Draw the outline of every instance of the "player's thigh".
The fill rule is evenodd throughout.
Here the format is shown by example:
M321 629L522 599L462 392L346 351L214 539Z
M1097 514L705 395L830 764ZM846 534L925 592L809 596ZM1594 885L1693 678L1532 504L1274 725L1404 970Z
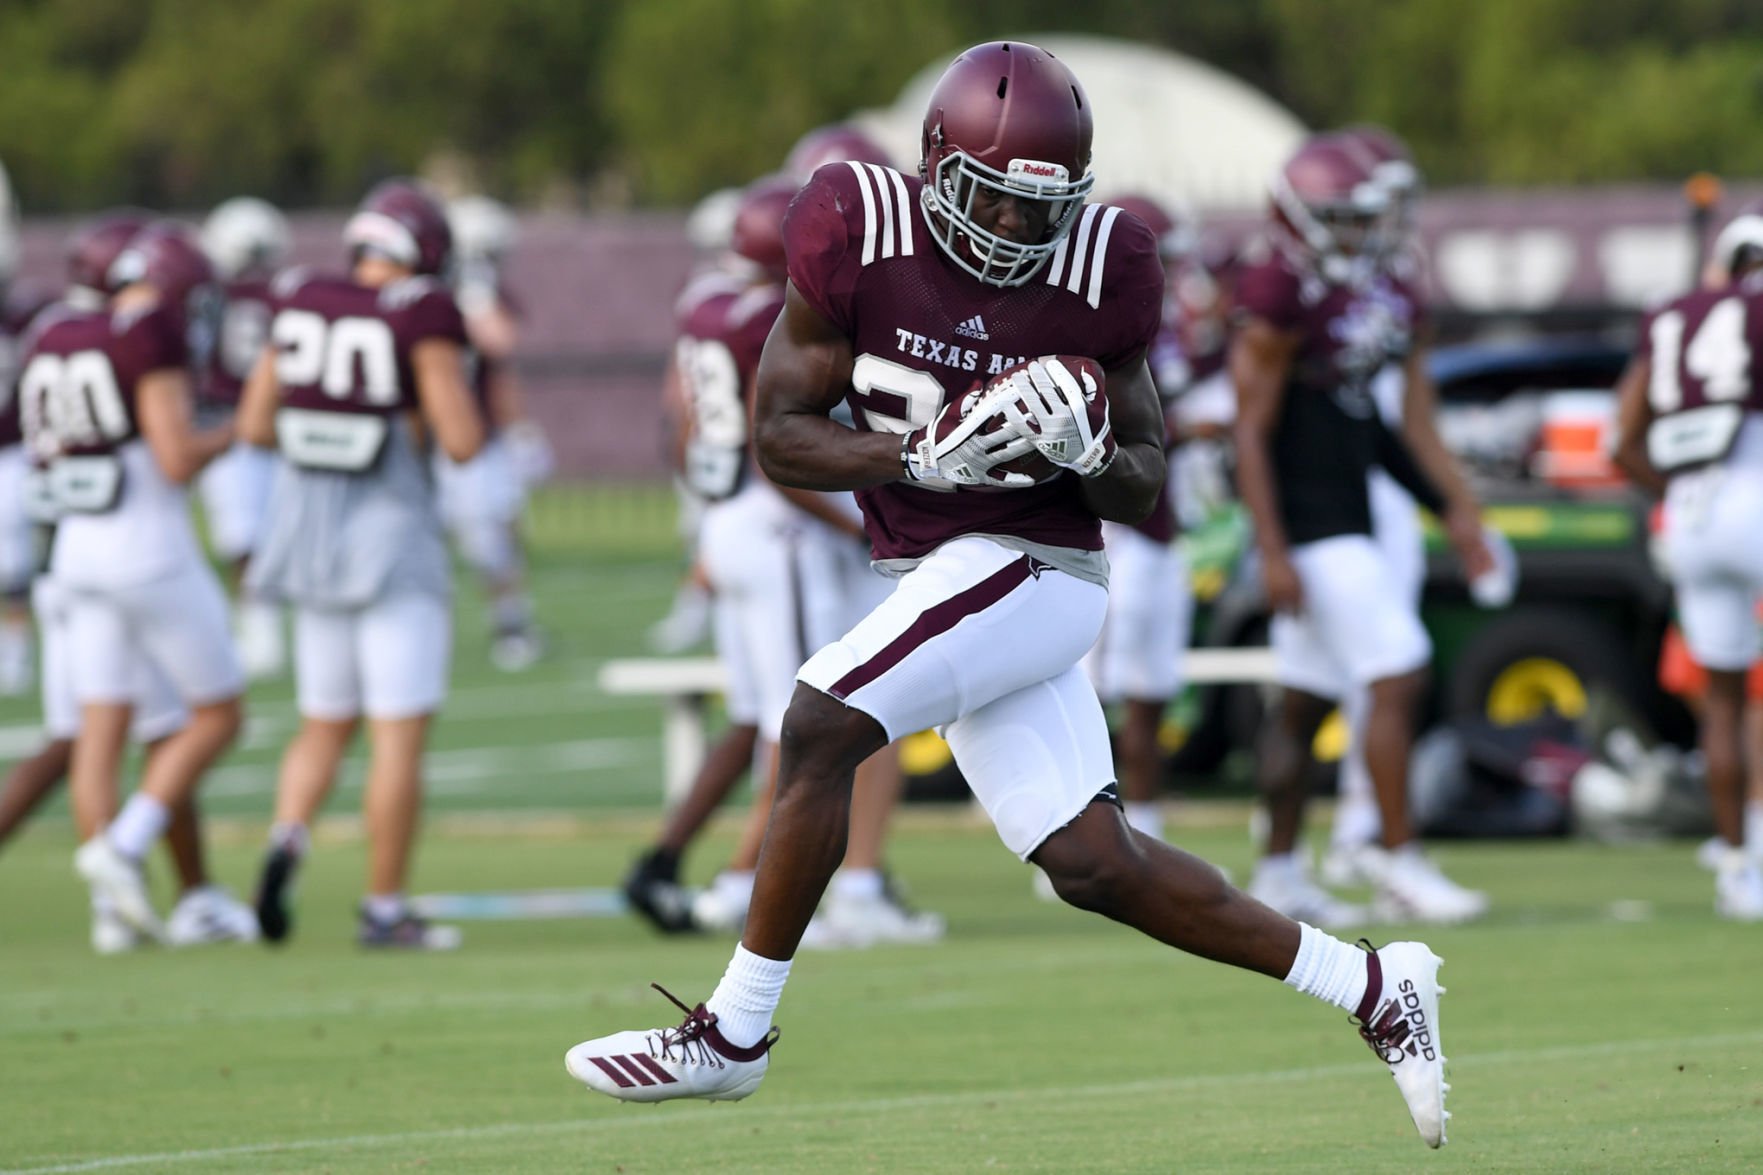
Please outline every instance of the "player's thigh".
M1369 476L1369 493L1374 539L1392 576L1400 583L1409 598L1418 601L1424 588L1426 566L1425 559L1424 534L1417 506L1411 496L1384 471L1375 468Z
M1106 589L1054 569L1031 557L982 538L968 537L943 545L900 580L892 594L842 638L820 650L800 671L799 680L875 718L890 739L950 722L1009 693L1056 676L1079 663L1098 635L1106 606Z
M139 665L145 654L128 619L128 611L121 602L105 593L77 589L68 594L66 620L66 657L72 694L76 707L90 703L116 704L132 702Z
M1181 664L1191 618L1191 598L1183 559L1174 544L1159 542L1128 528L1111 528L1108 550L1110 573L1108 610L1102 631L1085 664L1097 691L1105 699L1165 700L1174 696L1181 686Z
M1082 671L1075 665L1063 673L1002 696L948 724L944 732L961 772L1009 849L1025 860L1048 836L1070 822L1115 779L1106 720L1095 693Z
M32 603L37 625L39 652L39 686L45 732L51 739L71 739L77 734L79 723L79 704L74 691L70 627L70 593L50 577L38 576L32 587Z
M1431 643L1419 618L1416 602L1394 575L1376 544L1368 536L1342 536L1304 545L1294 550L1294 562L1303 585L1305 622L1343 675L1343 684L1363 684L1410 673L1427 665L1431 655Z
M245 691L245 677L230 629L228 603L216 575L205 563L188 565L174 575L129 589L130 619L151 662L187 704L200 706L237 697Z
M362 712L362 691L358 643L356 637L356 611L344 609L325 609L299 606L294 610L293 633L296 706L303 717L327 721L340 721L359 717Z
M451 646L451 601L438 595L406 591L371 604L359 611L355 625L363 711L370 719L396 719L431 714L439 709L447 693Z

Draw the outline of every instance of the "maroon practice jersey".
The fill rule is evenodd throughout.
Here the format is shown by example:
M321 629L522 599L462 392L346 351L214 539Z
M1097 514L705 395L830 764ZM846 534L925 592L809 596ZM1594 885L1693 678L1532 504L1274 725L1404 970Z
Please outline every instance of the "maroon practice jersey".
M676 354L692 421L692 435L686 450L686 480L693 490L712 501L728 497L738 491L752 475L750 421L756 373L765 341L783 306L784 287L770 283L741 289L714 292L694 300L682 322Z
M1649 454L1661 472L1676 473L1725 458L1735 439L1744 413L1763 411L1763 272L1721 289L1697 289L1662 305L1643 318L1636 355L1650 360L1649 402L1656 420L1649 432Z
M224 305L211 364L201 387L201 399L214 404L236 405L246 381L269 339L272 298L269 281L254 278L233 280L224 286Z
M791 281L807 302L851 339L855 363L848 399L857 429L901 433L931 422L947 403L1015 363L1049 354L1086 355L1111 371L1140 361L1158 328L1164 281L1153 235L1143 223L1115 207L1087 205L1044 268L1024 286L1005 289L984 284L951 264L930 235L921 204L921 181L873 164L842 162L821 167L792 203L783 226ZM919 558L955 536L978 533L1004 535L1065 548L1096 551L1101 545L1099 520L1083 501L1075 476L1060 476L1035 487L1009 491L937 490L903 480L857 491L876 558Z
M417 407L416 387L411 365L411 350L424 339L441 338L466 346L465 325L447 285L432 277L413 277L374 289L344 277L320 276L294 269L278 277L272 287L272 339L277 351L276 368L284 406L308 410L384 415Z
M48 463L58 457L108 454L138 436L136 397L140 380L155 371L184 367L188 361L188 344L177 315L161 304L117 313L107 310L79 311L62 304L41 313L26 336L19 385L19 408L25 439L35 459Z
M1239 319L1259 319L1300 339L1287 381L1272 446L1282 518L1291 542L1300 543L1347 533L1371 533L1366 476L1376 463L1375 402L1370 388L1374 377L1387 364L1405 359L1426 319L1418 290L1402 276L1386 272L1369 274L1360 282L1334 284L1298 268L1282 251L1260 244L1249 253L1238 276L1235 295Z

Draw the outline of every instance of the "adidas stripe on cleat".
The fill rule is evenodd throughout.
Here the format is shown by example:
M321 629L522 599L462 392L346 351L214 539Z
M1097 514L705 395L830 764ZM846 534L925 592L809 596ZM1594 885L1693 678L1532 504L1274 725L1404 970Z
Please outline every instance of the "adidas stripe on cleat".
M700 1004L691 1009L657 984L653 986L687 1014L679 1028L625 1031L580 1043L566 1052L565 1067L569 1074L596 1091L624 1101L654 1102L684 1098L737 1101L753 1093L766 1073L770 1049L780 1034L775 1026L753 1047L735 1046L717 1029L717 1017Z
M1438 1019L1439 997L1447 990L1436 982L1441 960L1425 944L1413 942L1392 943L1376 949L1361 939L1367 951L1367 990L1352 1019L1364 1040L1388 1066L1408 1108L1413 1123L1429 1147L1438 1148L1446 1142L1445 1124L1452 1115L1443 1107L1449 1084L1444 1081L1444 1057Z

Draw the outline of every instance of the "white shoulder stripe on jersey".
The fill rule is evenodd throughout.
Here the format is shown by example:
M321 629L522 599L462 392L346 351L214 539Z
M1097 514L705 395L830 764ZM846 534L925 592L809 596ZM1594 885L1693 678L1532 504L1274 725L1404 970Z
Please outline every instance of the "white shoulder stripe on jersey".
M1117 207L1109 207L1102 217L1091 254L1092 260L1089 284L1085 299L1093 309L1099 309L1107 249L1113 225L1121 210Z
M913 254L909 201L904 180L897 172L879 165L847 161L857 179L864 210L864 245L860 263L866 266L877 260Z
M1072 293L1081 293L1093 308L1099 308L1107 245L1113 224L1120 210L1112 206L1088 205L1082 210L1079 222L1060 242L1047 267L1046 284L1064 287Z

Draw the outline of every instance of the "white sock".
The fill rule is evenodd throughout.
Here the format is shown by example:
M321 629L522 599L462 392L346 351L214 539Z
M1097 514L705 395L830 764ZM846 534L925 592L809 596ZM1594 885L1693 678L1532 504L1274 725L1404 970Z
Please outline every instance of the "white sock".
M113 846L121 854L137 861L143 858L151 846L163 833L169 822L169 811L165 805L153 797L137 791L128 800L120 813L108 828L107 834Z
M1254 876L1259 879L1278 878L1282 879L1298 875L1301 871L1296 853L1266 854L1258 860L1255 866Z
M1163 820L1160 806L1153 802L1125 802L1124 807L1124 815L1126 822L1132 829L1158 840L1163 840Z
M299 823L278 822L272 825L269 836L269 843L273 849L285 849L297 856L304 856L310 848L310 834L306 825Z
M1331 833L1331 846L1336 849L1356 848L1376 841L1381 831L1381 816L1375 802L1369 798L1346 797L1336 805Z
M372 921L383 925L393 923L403 917L406 911L406 901L402 892L388 895L369 895L364 899L363 906L365 912Z
M1367 974L1365 952L1305 923L1300 923L1301 937L1298 953L1291 970L1283 982L1299 991L1313 996L1349 1012L1356 1011L1366 992Z
M884 893L883 877L879 869L842 869L835 874L832 880L832 892L839 897L855 900L878 900Z
M734 1045L745 1048L756 1044L769 1030L792 964L791 960L773 960L750 952L742 945L738 945L723 978L706 1004L706 1009L717 1016L719 1030Z

